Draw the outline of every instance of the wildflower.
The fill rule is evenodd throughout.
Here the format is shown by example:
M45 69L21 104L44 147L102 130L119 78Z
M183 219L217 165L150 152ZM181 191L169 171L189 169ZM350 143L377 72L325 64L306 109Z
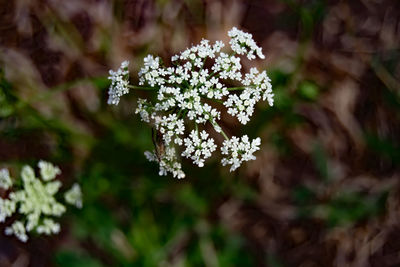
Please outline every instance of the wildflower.
M28 236L27 236L25 228L23 223L19 221L15 221L11 226L12 227L8 227L5 229L5 233L6 235L10 235L14 234L20 241L25 242L28 240Z
M255 159L254 152L259 149L260 137L250 142L247 136L229 138L218 122L221 116L220 107L226 107L228 114L237 118L240 123L247 124L253 115L258 102L267 100L269 105L273 105L273 95L271 81L266 72L252 68L247 72L243 68L241 62L243 54L250 60L257 58L265 59L261 48L257 45L250 33L246 33L234 27L228 33L231 52L222 51L225 45L222 41L218 41L213 44L204 39L198 44L184 50L171 58L172 66L163 66L161 58L151 55L144 57L144 64L139 73L139 86L131 86L127 84L128 78L127 67L122 64L120 70L112 74L112 97L109 103L118 105L119 97L128 92L128 88L154 90L155 94L153 100L138 99L137 107L135 113L140 115L141 119L150 125L156 133L155 148L153 152L146 151L145 155L148 160L158 163L160 176L170 173L175 177L180 178L185 177L180 161L180 157L188 158L196 165L200 167L204 166L205 160L210 157L217 147L214 141L206 131L207 124L211 124L215 131L223 136L225 140L221 149L223 156L222 165L231 165L231 172L239 167L242 162ZM232 83L240 85L237 87L227 87Z
M150 113L151 115L154 109L151 104L147 100L138 98L138 106L135 112L136 114L139 113L142 120L143 121L149 123L150 123Z
M216 146L213 139L207 137L209 136L207 132L203 130L200 134L193 129L188 138L184 138L185 149L182 154L183 157L189 158L197 165L200 167L204 167L204 160L210 157L215 150Z
M246 33L240 30L239 30L235 27L234 27L228 32L228 36L231 38L230 43L231 47L233 51L240 55L247 54L248 59L250 60L255 59L256 56L253 54L257 54L258 58L264 59L265 57L262 52L261 48L257 46L250 33Z
M160 155L155 151L151 152L147 151L145 153L146 158L150 161L154 161L159 163L159 174L160 176L167 175L168 172L172 174L175 178L181 179L185 177L185 175L181 168L181 163L177 161L176 151L174 147L166 147L166 149L164 153Z
M0 172L0 188L7 190L12 186L12 181L10 177L10 175L8 169L1 169Z
M111 85L108 92L109 95L108 104L111 104L118 105L121 96L126 94L130 92L128 87L129 83L129 70L128 72L129 61L123 61L121 64L120 68L116 71L109 70L110 77L109 75L108 79L111 80Z
M54 196L58 191L58 190L61 185L60 181L52 182L45 184L40 180L36 178L32 181L24 182L23 198L19 199L17 203L20 205L19 212L28 216L31 214L36 214L40 217L41 214L46 215L60 216L64 213L66 209L63 205L56 201Z
M34 180L35 180L35 174L33 168L27 165L22 168L21 175L22 178L24 183L26 182L30 182Z
M256 68L252 68L249 73L246 74L243 83L246 87L240 95L229 95L227 99L224 104L228 109L228 113L233 116L236 116L241 123L245 124L249 121L254 111L255 104L261 99L265 100L267 99L270 106L274 105L273 104L273 98L272 87L270 83L270 80L265 71L264 70L261 74Z
M249 136L245 135L240 138L234 136L230 139L223 142L223 146L221 148L221 153L227 156L221 160L223 166L227 165L231 165L230 171L233 171L239 167L240 167L241 163L245 161L254 160L256 157L252 154L259 149L259 145L260 147L261 142L260 138L256 138L250 142L248 137Z
M44 234L48 235L52 234L56 234L60 232L60 226L58 223L54 222L54 220L46 218L47 219L44 219L42 224L37 227L37 233L40 234Z
M61 173L60 169L52 164L41 160L42 161L39 161L38 165L40 169L40 173L43 180L48 181L52 180L53 179L58 175Z
M78 208L82 208L82 194L81 189L79 185L75 183L71 188L71 189L67 191L64 195L65 201L69 204L74 205Z
M0 198L0 222L4 222L6 218L10 216L15 212L16 208L16 203L7 199L4 199Z
M54 222L53 218L61 216L66 211L66 207L62 203L58 202L56 195L63 184L54 178L62 172L59 168L48 162L41 161L37 164L40 170L40 178L37 178L33 169L27 165L22 168L21 175L22 184L20 190L15 190L10 193L8 199L0 198L0 222L4 222L6 218L18 213L21 218L21 221L15 221L10 227L6 228L5 233L9 235L13 234L25 243L28 239L27 233L33 231L39 234L46 234L57 233L61 230L59 224ZM80 187L76 183L65 195L66 203L81 207L82 205Z

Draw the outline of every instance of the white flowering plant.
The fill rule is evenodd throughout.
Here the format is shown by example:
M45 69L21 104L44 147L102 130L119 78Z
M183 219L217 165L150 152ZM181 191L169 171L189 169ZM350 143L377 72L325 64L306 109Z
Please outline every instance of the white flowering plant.
M222 165L231 165L230 171L237 169L242 162L255 159L254 152L260 149L260 137L250 141L247 136L229 138L218 122L221 117L220 107L226 108L227 113L237 118L241 124L247 124L254 112L256 103L266 99L271 107L274 101L271 83L266 71L261 71L253 67L246 73L242 74L241 56L246 56L248 60L265 58L260 47L254 41L251 34L242 31L234 27L228 33L231 52L223 52L224 44L221 40L212 44L207 40L203 39L199 44L187 49L171 58L172 67L163 66L161 58L149 55L144 58L144 64L139 73L139 86L129 85L129 61L124 61L117 71L110 71L111 87L110 85L108 104L118 105L120 97L128 93L131 89L155 91L156 95L156 102L139 98L136 113L140 114L142 120L152 126L153 140L155 148L153 152L146 151L145 155L148 160L158 162L160 170L158 174L163 175L170 173L177 178L185 178L180 161L180 157L189 158L196 166L203 167L206 159L210 157L217 147L214 140L205 129L207 123L225 139L222 144L221 151L223 157L221 161ZM236 87L229 87L228 84L234 84Z
M5 234L10 235L14 235L20 240L24 242L28 241L28 233L33 232L47 235L60 233L60 225L53 219L61 216L66 210L66 206L61 203L62 199L57 193L62 185L62 183L54 178L62 172L59 168L48 162L43 161L39 161L38 166L39 168L40 178L37 177L33 168L28 165L24 166L21 171L21 179L17 180L11 178L8 169L0 169L0 188L9 195L7 198L0 197L0 223L5 222L7 218L16 215L17 219L10 226L5 228ZM82 206L82 195L81 190L78 184L74 184L71 189L64 193L64 201L68 204L81 208Z

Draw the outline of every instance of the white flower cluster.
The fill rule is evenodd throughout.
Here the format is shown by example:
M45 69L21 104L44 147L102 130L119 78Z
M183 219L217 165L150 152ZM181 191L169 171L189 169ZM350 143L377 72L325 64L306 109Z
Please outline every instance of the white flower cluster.
M40 162L39 160L38 166L40 170L40 174L44 181L49 181L54 179L57 175L61 174L61 170L56 166L48 162L41 160Z
M71 189L67 191L64 195L64 200L65 198L66 203L76 206L78 208L82 208L82 193L79 184L75 183L71 188Z
M228 140L225 140L221 149L221 153L226 156L221 162L223 166L227 165L231 165L230 171L234 171L236 169L240 166L242 162L252 160L256 158L253 153L260 149L259 148L261 142L260 138L256 138L250 142L248 137L249 136L245 135L241 138L235 137L235 136Z
M127 84L126 62L117 72L111 72L111 78L112 82L109 93L110 97L108 103L117 104L121 95L127 92L129 88L152 90L156 92L155 102L139 98L136 113L141 115L142 120L152 125L156 133L153 132L154 151L144 153L148 159L159 163L160 168L159 175L165 175L171 172L174 177L181 178L185 177L179 158L184 157L189 159L196 165L202 168L206 159L210 157L217 147L214 141L204 129L209 124L225 138L221 151L226 156L222 161L223 166L230 163L232 172L243 162L254 158L253 153L259 149L260 139L258 138L250 142L246 135L241 139L233 136L230 140L218 123L222 113L217 109L224 106L229 114L237 118L240 123L247 124L254 112L256 104L262 100L267 100L270 106L274 105L271 82L266 72L251 68L248 73L242 73L241 55L246 55L250 61L257 57L264 59L264 55L250 34L234 28L228 32L232 52L223 52L224 44L221 40L213 44L204 39L198 44L187 49L171 58L172 66L168 67L163 66L161 58L149 55L144 58L144 64L139 73L139 86L131 86ZM194 125L194 129L188 129L188 125ZM242 148L248 149L242 153Z
M199 167L203 167L205 159L211 157L213 151L215 151L217 146L214 143L214 139L209 138L209 134L205 131L200 132L200 137L198 131L193 130L189 135L189 137L184 139L185 149L181 155L192 160L194 164L198 165Z
M228 36L231 38L230 43L231 47L233 51L240 55L242 55L246 54L249 60L255 59L256 58L255 54L262 59L266 58L265 57L262 52L262 48L258 47L254 40L253 39L251 34L250 33L246 33L240 30L239 30L235 27L234 27L228 32Z
M107 78L112 81L111 82L111 86L110 86L108 94L109 94L108 104L112 104L117 105L119 104L120 98L121 96L126 94L130 92L128 87L129 83L129 70L128 72L129 61L123 61L121 64L120 68L116 71L110 70L109 72L110 76Z
M13 191L9 193L6 199L0 198L0 222L4 222L9 217L19 212L21 218L5 229L5 232L8 236L14 234L17 238L24 242L28 240L27 233L33 231L39 234L57 234L60 230L60 225L53 220L53 217L59 217L66 211L66 207L56 200L56 196L62 183L54 178L61 173L60 169L52 164L41 160L38 165L41 179L37 178L33 169L29 165L24 166L21 172L22 184L20 190ZM75 184L70 190L66 192L64 196L67 203L80 207L82 206L81 193L79 185ZM3 178L7 176L10 180L7 184L7 188L2 184L2 188L8 190L12 185L9 175L8 170L2 169L0 172Z
M7 190L12 186L12 181L10 177L10 175L8 169L1 169L0 172L0 188Z
M228 113L233 116L236 116L241 123L245 124L250 121L250 117L252 116L256 104L260 99L265 100L267 99L270 106L274 105L273 104L273 98L272 87L270 81L270 79L267 75L266 71L260 72L255 68L251 68L250 73L247 73L243 82L244 85L247 86L255 85L255 87L246 87L240 95L232 94L228 96L228 99L223 103L228 109Z
M181 164L178 160L176 154L175 147L169 146L168 146L162 154L158 154L160 153L155 151L151 152L147 151L145 153L146 158L150 161L158 162L159 164L159 169L160 167L159 174L160 176L167 175L168 172L172 173L174 177L178 178L180 179L185 177L185 175L181 168Z

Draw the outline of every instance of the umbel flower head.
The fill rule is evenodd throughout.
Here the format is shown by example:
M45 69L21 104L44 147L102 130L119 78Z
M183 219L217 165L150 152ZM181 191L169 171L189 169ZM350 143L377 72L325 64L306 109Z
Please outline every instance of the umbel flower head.
M21 175L21 185L19 189L9 192L7 199L0 198L0 222L5 222L6 218L19 213L18 219L4 230L7 235L14 235L19 239L25 243L28 239L28 233L33 231L39 234L44 234L48 235L60 232L60 225L54 219L61 216L66 210L65 206L57 200L57 195L62 183L54 178L62 172L59 168L48 162L43 161L39 161L38 165L40 172L40 178L36 177L34 169L27 165L22 168ZM78 207L82 207L81 193L79 185L75 184L72 188L65 193L64 197L67 203ZM0 172L0 187L5 190L10 189L13 185L12 180L7 169L2 169Z
M264 59L262 48L257 45L250 34L233 27L228 33L231 51L222 51L225 45L222 41L218 41L213 44L204 39L197 45L192 46L171 58L172 66L167 67L163 65L160 58L150 55L144 57L144 64L139 73L139 86L129 85L127 68L128 64L125 60L116 72L110 71L112 83L109 89L109 104L118 104L120 97L131 89L137 89L150 90L156 93L155 101L139 99L136 111L144 122L149 123L153 129L153 140L155 147L153 152L144 152L148 160L158 162L160 175L171 173L174 177L181 178L186 177L181 167L180 157L188 158L196 165L200 167L204 166L205 160L210 157L217 147L214 140L205 129L207 124L211 125L215 132L222 135L225 140L220 148L223 156L221 165L231 165L230 171L237 169L243 161L255 160L254 152L259 150L260 138L251 140L246 136L229 138L218 123L221 116L220 108L226 108L226 112L236 118L242 124L247 124L254 112L256 104L262 100L272 106L274 101L271 83L265 70L260 71L256 68L252 68L246 73L242 70L241 55L245 55L249 61L258 58Z

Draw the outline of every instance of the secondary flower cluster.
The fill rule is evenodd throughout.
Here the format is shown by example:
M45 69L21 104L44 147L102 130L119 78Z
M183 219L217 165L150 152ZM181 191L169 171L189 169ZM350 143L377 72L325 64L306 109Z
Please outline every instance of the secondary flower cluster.
M111 85L109 91L109 104L118 104L121 96L129 92L129 89L137 89L152 90L156 91L155 102L139 98L136 113L140 114L142 120L150 124L157 133L152 135L155 146L154 152L145 152L146 157L151 161L158 162L160 169L159 174L164 175L171 172L174 177L181 178L185 177L179 158L184 157L189 159L196 165L202 168L206 159L210 157L217 147L214 140L204 129L206 124L210 124L214 130L225 138L220 151L224 157L221 162L224 165L231 165L230 171L237 169L242 162L255 159L254 152L260 149L260 137L251 141L247 136L229 138L218 123L222 114L218 107L223 107L227 108L227 113L237 118L240 123L247 124L254 112L256 104L261 100L267 100L271 107L273 103L273 96L271 83L266 71L260 71L255 68L251 68L248 73L242 74L241 55L246 55L249 61L258 58L265 59L261 47L257 46L251 35L234 27L228 34L232 52L228 53L222 51L225 45L222 41L218 41L213 44L204 39L199 44L187 49L171 58L172 66L165 67L160 58L150 55L144 58L144 65L139 73L139 86L129 85L128 62L124 61L117 71L110 71ZM193 129L187 129L189 125L193 125Z
M14 234L19 239L25 243L28 239L28 232L34 231L38 234L44 234L48 235L60 232L60 225L54 221L53 217L59 217L66 211L66 207L57 200L57 194L62 183L54 178L61 173L60 169L52 164L41 160L38 164L41 179L36 177L34 169L27 165L22 168L21 175L22 181L16 184L21 184L20 190L16 190L9 193L7 198L0 198L0 222L5 222L5 219L19 212L20 218L12 223L13 224L5 229L5 234L10 235ZM82 194L78 184L74 184L64 195L65 202L78 208L82 207ZM8 169L0 169L0 189L9 190L13 185L13 180L10 176Z

